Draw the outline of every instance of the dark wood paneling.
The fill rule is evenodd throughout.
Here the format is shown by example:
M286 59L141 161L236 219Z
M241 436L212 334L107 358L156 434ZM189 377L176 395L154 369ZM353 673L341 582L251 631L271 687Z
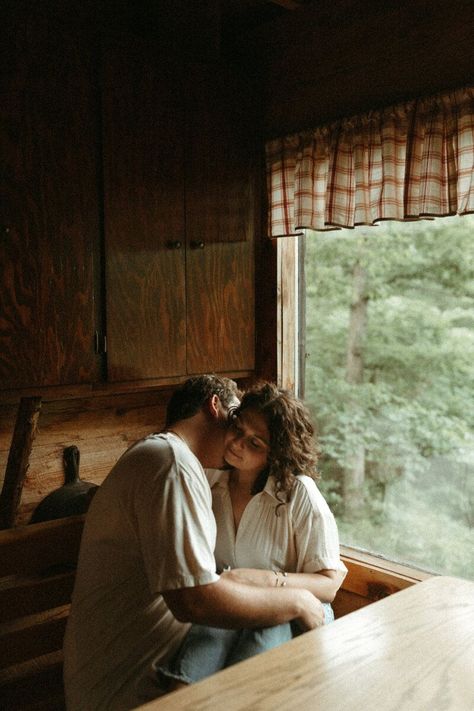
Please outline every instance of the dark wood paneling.
M59 612L52 612L49 619L31 627L11 631L2 635L2 643L0 653L0 667L2 668L18 664L33 658L56 651L62 647L69 608L69 606Z
M2 531L0 535L0 568L2 576L36 574L47 570L52 566L76 566L85 515L35 524Z
M0 585L0 623L17 618L34 614L46 609L65 605L70 603L75 577L75 566L74 569L68 572L44 578L20 579L15 578L9 581L9 586Z
M221 64L189 66L186 87L187 142L186 147L186 227L188 248L201 241L205 243L245 241L249 239L252 229L252 202L254 195L252 176L254 129L249 116L249 94L248 87L243 79Z
M474 5L471 0L453 0L448 4L443 0L386 0L380 3L369 0L319 0L307 7L285 15L247 35L244 52L253 64L249 70L260 67L264 107L266 136L270 137L317 126L330 120L470 83L474 78Z
M61 655L57 652L58 659L54 663L45 662L44 668L40 660L33 662L31 670L28 674L15 674L3 681L0 677L0 692L2 700L2 708L7 711L58 711L65 711L65 704L62 678L63 670Z
M108 368L108 381L122 381L178 375L186 371L185 275L184 270L185 236L184 227L183 115L180 105L182 99L179 77L173 73L149 42L130 37L129 41L106 45L103 58L104 74L103 106L105 220Z
M188 373L217 372L252 370L254 366L255 351L254 342L254 294L253 241L230 244L209 244L202 250L187 250L187 276L188 288L187 311L187 330L188 336L187 365Z
M90 47L85 44L79 30L72 29L55 16L48 17L32 4L17 4L2 14L2 97L0 101L2 180L0 255L2 286L0 298L0 388L88 382L96 380L98 371L93 346L94 319L93 274L94 247L99 238L96 166L97 157L95 88Z
M238 74L223 65L190 66L187 84L186 218L187 247L186 256L187 291L187 374L212 371L219 372L253 370L255 363L254 268L254 247L256 216L256 132L251 99L253 88ZM202 243L204 248L195 248L196 243Z

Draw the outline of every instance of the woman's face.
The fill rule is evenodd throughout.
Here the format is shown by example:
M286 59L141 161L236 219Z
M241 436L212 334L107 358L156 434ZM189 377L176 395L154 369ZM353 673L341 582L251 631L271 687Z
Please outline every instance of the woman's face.
M230 466L241 471L258 474L264 469L267 463L270 446L270 437L268 427L263 415L253 410L249 409L238 414L226 433L224 459Z

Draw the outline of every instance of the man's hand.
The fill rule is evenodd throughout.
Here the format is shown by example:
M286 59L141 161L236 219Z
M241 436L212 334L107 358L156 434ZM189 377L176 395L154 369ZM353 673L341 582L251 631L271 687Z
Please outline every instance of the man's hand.
M286 586L265 588L232 580L232 576L221 576L217 582L199 586L166 591L161 591L166 603L175 617L182 622L189 622L231 629L263 627L268 627L296 620L304 631L318 627L324 623L324 612L321 602L310 592L302 588L290 588Z
M320 601L310 590L306 589L302 585L298 588L294 588L294 591L298 596L299 603L302 607L300 615L296 618L297 624L305 631L313 629L323 625L325 620L324 609ZM266 570L243 568L237 568L226 571L221 574L221 578L234 582L261 587L276 587L276 582L277 578L272 570ZM300 584L315 577L314 574L302 575L296 575L288 574L284 581L289 581L293 578L297 579ZM332 572L336 573L336 571L327 571Z

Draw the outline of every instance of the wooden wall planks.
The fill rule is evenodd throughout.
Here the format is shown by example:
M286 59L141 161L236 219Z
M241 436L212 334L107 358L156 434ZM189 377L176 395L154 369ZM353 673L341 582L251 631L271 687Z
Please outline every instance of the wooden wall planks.
M119 457L134 441L152 432L160 430L164 423L166 406L171 390L165 389L139 393L128 393L70 400L44 401L38 424L38 431L32 447L30 462L16 519L16 525L27 523L36 505L50 492L63 484L64 478L62 455L64 447L74 444L79 448L81 456L79 472L81 479L100 484ZM16 414L17 406L12 404L0 405L0 484L3 480Z
M98 190L96 178L96 103L91 39L83 34L79 15L74 25L55 16L36 3L2 3L2 97L1 101L2 151L0 242L2 285L0 292L1 331L0 338L0 388L21 388L36 384L45 385L86 383L97 380L99 363L92 346L95 323L95 303L91 293L94 278L99 230Z

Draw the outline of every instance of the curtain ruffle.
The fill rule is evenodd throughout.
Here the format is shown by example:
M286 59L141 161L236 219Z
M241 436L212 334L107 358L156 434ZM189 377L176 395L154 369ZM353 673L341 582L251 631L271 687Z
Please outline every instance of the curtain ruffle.
M344 119L316 129L269 141L266 146L269 205L269 235L273 237L295 234L305 228L320 230L367 225L386 219L400 220L474 212L474 86Z

